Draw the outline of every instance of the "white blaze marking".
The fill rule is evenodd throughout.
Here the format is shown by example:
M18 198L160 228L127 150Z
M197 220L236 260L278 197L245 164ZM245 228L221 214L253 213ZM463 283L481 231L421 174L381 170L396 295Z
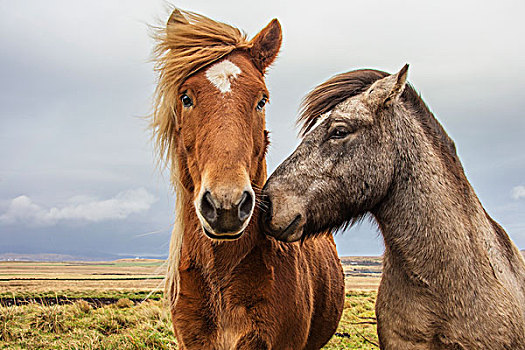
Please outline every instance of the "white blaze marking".
M314 129L315 129L325 120L331 115L332 111L331 110L319 116L314 125L308 132L307 134L311 133Z
M229 60L224 60L220 62L215 64L209 68L206 72L206 76L209 81L223 94L231 91L231 82L241 73L241 69Z

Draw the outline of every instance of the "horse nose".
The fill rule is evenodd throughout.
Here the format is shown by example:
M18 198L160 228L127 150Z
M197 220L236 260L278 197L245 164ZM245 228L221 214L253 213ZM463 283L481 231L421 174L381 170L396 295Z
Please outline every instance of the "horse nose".
M206 191L202 197L199 210L201 214L213 232L205 232L208 234L216 235L237 233L242 230L243 226L250 217L253 211L254 203L253 195L248 191L244 191L236 204L224 203L213 196L212 192Z
M217 215L217 209L209 191L206 191L202 198L200 207L200 211L202 215L206 220L208 223L212 223L216 221Z
M270 193L263 193L261 200L261 207L263 208L262 212L260 216L260 223L266 234L274 237L278 237L282 230L280 226L273 222L274 218L273 211L273 207Z
M273 237L278 240L286 242L294 242L301 238L305 222L304 213L298 200L280 196L283 192L273 192L266 187L262 190L261 199L261 206L263 209L259 219L265 234Z
M251 194L247 191L244 191L244 192L238 206L238 214L239 220L243 222L251 215L253 207L253 198Z
M270 196L264 193L261 197L261 209L262 207L260 218L260 223L262 223L264 228L268 228L270 224L272 217L272 202L271 204Z

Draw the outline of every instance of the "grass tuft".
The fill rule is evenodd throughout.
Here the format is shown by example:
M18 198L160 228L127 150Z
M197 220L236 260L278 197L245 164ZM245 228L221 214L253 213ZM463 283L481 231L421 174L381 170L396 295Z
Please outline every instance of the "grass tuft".
M134 304L130 299L126 298L120 298L115 304L116 307L121 308L129 308L133 306L134 306Z
M15 320L16 310L14 307L0 307L0 341L7 342L13 341L15 338L15 334L13 325Z
M36 312L32 313L29 322L30 327L45 332L56 333L54 334L62 333L68 329L68 325L65 321L67 317L65 313L67 311L58 305L37 305Z
M74 308L74 309L77 313L78 314L85 314L89 313L92 309L92 307L90 303L84 300L78 300L73 304Z

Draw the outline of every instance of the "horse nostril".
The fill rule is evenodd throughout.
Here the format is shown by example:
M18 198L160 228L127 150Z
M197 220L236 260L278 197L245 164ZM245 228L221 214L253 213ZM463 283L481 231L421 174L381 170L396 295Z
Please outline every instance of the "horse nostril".
M245 191L242 196L241 200L239 203L238 216L241 221L245 221L251 214L253 206L253 198L251 194L247 191Z
M206 191L202 198L201 203L200 209L201 213L205 219L209 222L212 222L216 220L217 216L217 210L214 204L209 191Z

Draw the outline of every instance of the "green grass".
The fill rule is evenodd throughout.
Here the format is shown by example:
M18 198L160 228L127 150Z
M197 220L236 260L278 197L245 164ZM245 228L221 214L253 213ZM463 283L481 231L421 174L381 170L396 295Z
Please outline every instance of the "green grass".
M346 334L345 338L333 336L329 343L323 349L379 349L373 344L378 344L376 329L375 309L376 292L348 292L346 296L343 314L336 333Z
M42 305L35 303L20 306L0 307L0 349L56 349L60 350L71 349L177 349L168 312L160 300L150 300L136 305L128 298L145 297L148 292L104 292L100 293L78 292L75 297L97 298L102 297L120 297L119 301L112 305L96 308L83 299L67 305ZM376 330L374 314L375 292L347 293L343 315L338 329L338 333L346 333L346 338L334 336L324 349L372 349L376 348L369 341L377 343ZM40 293L46 296L54 293ZM160 293L155 293L156 297L160 298ZM64 294L73 297L69 292ZM32 298L27 293L26 298Z
M82 298L87 299L106 298L119 299L126 298L134 300L149 298L147 299L160 300L164 294L160 291L151 292L147 291L134 291L116 290L94 291L84 290L86 291L78 290L72 290L70 291L66 291L54 292L50 291L36 292L24 292L20 291L16 292L0 292L0 299L7 298L12 299L14 298L24 300L36 300L48 298L58 298L63 297L71 299L75 299Z
M32 304L14 307L0 307L0 349L130 349L176 349L175 341L168 316L168 312L164 309L159 301L149 301L135 306L129 299L122 299L118 303L100 308L93 308L89 303L82 301L67 305L47 305Z

